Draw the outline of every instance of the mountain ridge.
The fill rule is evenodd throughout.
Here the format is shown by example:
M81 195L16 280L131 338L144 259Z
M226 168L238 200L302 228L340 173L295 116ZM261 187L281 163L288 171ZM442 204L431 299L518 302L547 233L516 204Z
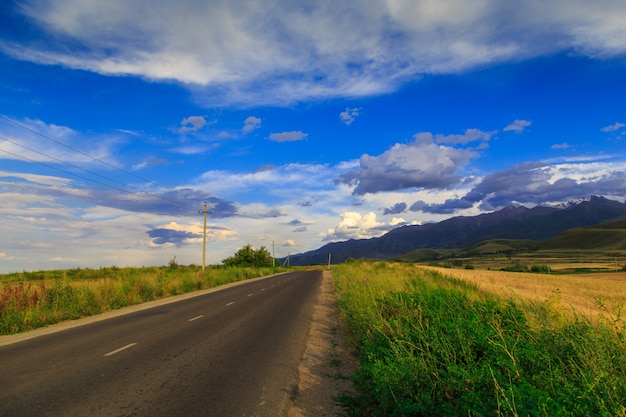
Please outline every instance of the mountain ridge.
M290 265L326 264L329 260L329 253L331 263L340 263L349 258L391 259L417 249L439 249L466 248L485 240L500 239L526 239L544 241L568 229L594 225L626 215L626 204L598 196L592 196L577 202L573 202L562 207L537 206L529 208L523 206L507 207L497 211L473 216L458 216L437 223L403 226L391 230L380 237L329 243L315 250L289 256Z

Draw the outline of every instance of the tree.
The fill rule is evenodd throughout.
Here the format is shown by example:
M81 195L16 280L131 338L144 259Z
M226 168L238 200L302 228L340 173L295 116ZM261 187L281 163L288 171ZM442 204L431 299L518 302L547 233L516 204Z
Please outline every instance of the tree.
M222 263L226 266L256 267L265 267L272 266L272 257L268 250L263 245L260 249L256 250L249 244L240 249L232 256L223 260Z

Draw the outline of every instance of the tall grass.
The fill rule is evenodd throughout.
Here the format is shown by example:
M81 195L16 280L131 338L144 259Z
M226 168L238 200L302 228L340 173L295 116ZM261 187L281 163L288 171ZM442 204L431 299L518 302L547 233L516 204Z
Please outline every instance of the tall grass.
M348 416L626 416L626 339L623 331L602 322L592 323L578 317L566 320L549 305L528 310L512 301L481 292L476 284L442 275L435 271L421 270L410 265L387 263L358 263L339 265L333 270L338 299L360 351L361 367L352 375L357 395L342 397Z
M209 267L203 273L199 267L171 265L167 267L81 269L50 271L27 272L0 276L0 334L12 334L59 322L97 314L110 310L187 292L214 287L224 284L275 273L279 269L270 267L265 268Z

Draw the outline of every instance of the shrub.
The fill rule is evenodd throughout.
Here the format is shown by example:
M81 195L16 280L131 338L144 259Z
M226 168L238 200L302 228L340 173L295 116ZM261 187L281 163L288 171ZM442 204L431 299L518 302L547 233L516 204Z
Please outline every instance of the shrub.
M533 265L530 270L534 273L551 273L551 270L549 266L547 265Z
M514 263L516 264L510 266L504 267L500 269L501 271L514 272L527 272L529 271L528 266L525 265L518 262Z
M263 245L260 249L256 250L250 245L246 245L246 246L237 251L234 255L223 260L222 263L226 266L233 267L231 266L244 267L263 267L272 266L272 257L268 250Z

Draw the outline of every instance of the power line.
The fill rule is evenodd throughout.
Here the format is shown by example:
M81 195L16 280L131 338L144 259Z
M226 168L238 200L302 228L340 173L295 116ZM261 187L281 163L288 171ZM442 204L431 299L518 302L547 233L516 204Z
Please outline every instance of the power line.
M86 153L75 148L62 142L58 141L31 128L25 125L6 117L7 116L0 115L0 119L37 135L43 138L66 148L78 153L102 164L109 167L146 182L150 183L150 180L142 177L118 167L105 161Z
M40 161L34 160L0 148L0 150L8 154L26 161L39 164L46 167L75 177L96 184L131 195L141 191L144 197L155 201L158 200L170 203L189 211L190 209L187 205L160 195L154 194L146 194L139 189L117 180L70 163L40 151L31 148L0 136L0 140L2 140L60 163L82 171L119 185L124 188L101 182L94 179L83 176ZM2 115L0 115L0 119L54 143L86 157L103 165L138 179L146 183L159 185L153 181L123 169L96 157L50 137L30 127ZM223 217L220 222L224 224L231 230L235 231L238 229ZM136 190L129 192L128 188ZM241 236L249 236L247 233Z
M31 148L0 136L0 140L11 143L22 148L38 154L56 161L69 166L91 174L97 176L106 180L114 182L119 184L123 186L127 186L126 184L121 182L94 172L70 163ZM39 161L29 160L31 162L37 162ZM4 152L11 153L6 151Z
M170 199L156 194L146 193L137 188L97 173L64 161L52 156L25 146L0 136L0 140L8 142L63 164L91 174L111 182L119 184L126 188L123 188L109 184L90 178L78 174L55 166L14 153L4 149L0 149L1 151L25 161L39 164L46 167L86 181L116 190L124 193L133 195L139 192L143 193L143 196L154 201L159 200L173 204L185 209L189 210L188 206L175 200ZM134 189L133 192L127 188Z
M40 161L33 160L29 158L11 152L4 149L0 149L0 151L4 152L8 154L32 163L37 163L41 165L64 173L88 181L114 189L126 193L133 194L132 192L127 190L106 184L71 172L45 163Z

